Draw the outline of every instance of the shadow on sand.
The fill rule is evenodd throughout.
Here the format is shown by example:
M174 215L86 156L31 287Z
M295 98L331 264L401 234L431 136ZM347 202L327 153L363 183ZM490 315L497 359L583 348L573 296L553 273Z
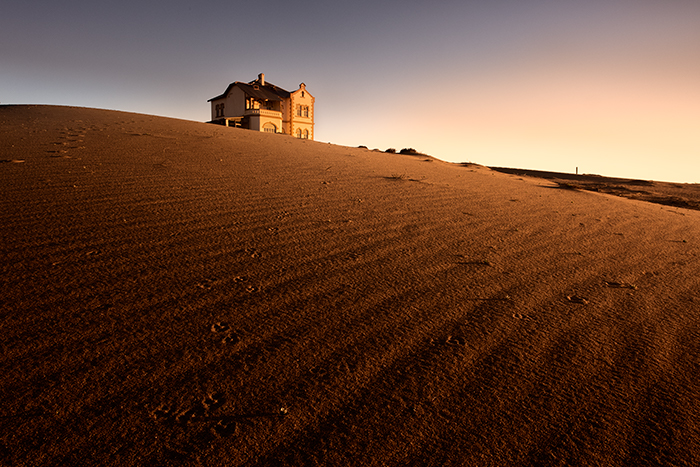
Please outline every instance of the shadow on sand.
M687 184L607 177L588 174L571 174L533 170L490 167L491 170L507 174L544 179L557 184L549 188L569 190L581 190L608 194L672 207L696 210L700 210L700 184Z

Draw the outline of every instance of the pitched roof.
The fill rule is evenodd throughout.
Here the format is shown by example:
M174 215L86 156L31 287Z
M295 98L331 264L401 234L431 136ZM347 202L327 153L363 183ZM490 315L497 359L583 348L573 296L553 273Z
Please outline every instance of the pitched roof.
M230 84L229 85L224 93L208 100L208 102L218 99L226 97L234 86L238 86L240 88L248 95L257 99L272 101L281 101L285 98L289 98L290 94L289 92L273 84L267 82L262 87L258 83L258 79L247 83L237 81Z

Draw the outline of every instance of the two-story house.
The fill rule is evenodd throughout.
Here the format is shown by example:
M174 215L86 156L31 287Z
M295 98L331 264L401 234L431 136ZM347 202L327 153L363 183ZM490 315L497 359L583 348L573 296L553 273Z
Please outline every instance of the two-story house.
M211 104L211 123L273 133L283 133L305 139L314 139L314 105L315 99L306 89L305 83L301 83L298 90L290 92L265 81L265 74L260 74L256 80L246 83L236 81L230 84L224 93L208 100Z

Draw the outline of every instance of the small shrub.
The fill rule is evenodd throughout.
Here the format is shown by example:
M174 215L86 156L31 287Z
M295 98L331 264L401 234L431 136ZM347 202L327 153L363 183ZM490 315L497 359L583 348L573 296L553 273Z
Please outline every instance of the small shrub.
M417 155L418 155L422 154L420 153L413 148L403 148L405 149L401 149L400 154Z
M396 149L392 148L387 148L389 149L386 149L385 153L389 153L394 154L396 153Z
M361 146L358 146L358 148L364 149L368 149L368 147L363 145L359 145Z

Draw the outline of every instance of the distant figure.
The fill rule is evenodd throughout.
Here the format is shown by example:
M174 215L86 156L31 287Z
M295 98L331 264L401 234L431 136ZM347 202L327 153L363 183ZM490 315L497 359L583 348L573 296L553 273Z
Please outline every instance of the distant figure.
M230 84L224 93L208 100L211 104L211 123L273 133L282 133L305 139L314 139L314 106L315 98L307 91L304 83L300 83L298 91L290 92L265 81L265 75L261 73L256 80L246 83L236 81Z

